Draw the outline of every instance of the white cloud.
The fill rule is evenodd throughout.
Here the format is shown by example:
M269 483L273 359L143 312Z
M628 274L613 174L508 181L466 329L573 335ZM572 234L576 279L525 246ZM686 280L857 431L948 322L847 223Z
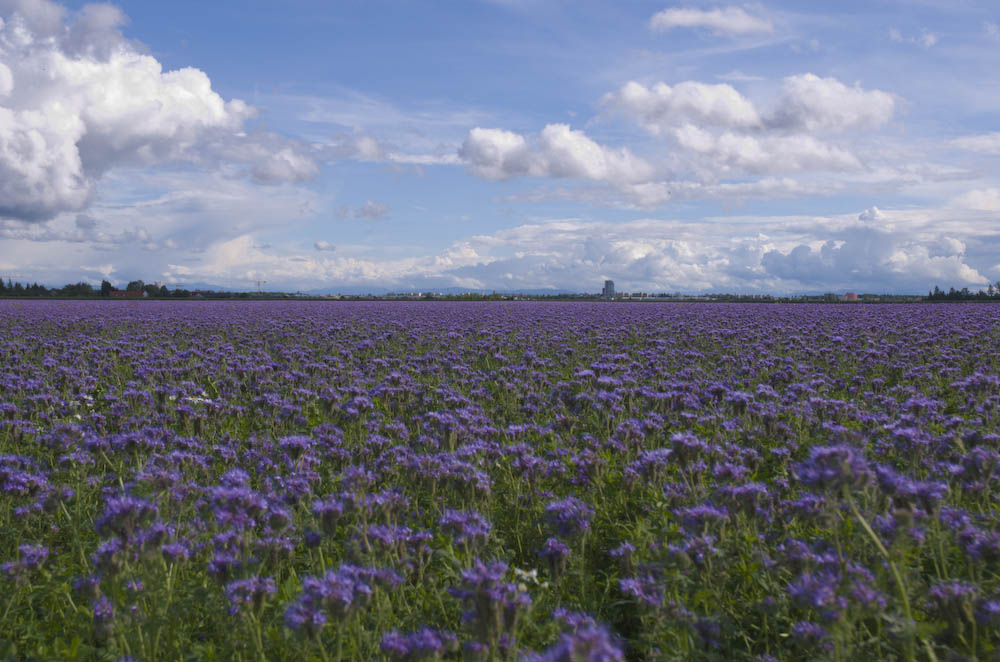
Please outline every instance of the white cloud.
M100 265L120 281L158 278L177 286L198 282L254 290L256 279L266 279L274 289L435 289L439 287L470 287L480 289L557 289L597 291L603 278L613 278L622 290L669 291L889 291L924 292L935 286L977 286L995 262L1000 240L992 215L958 209L889 211L876 228L852 214L818 217L724 217L693 221L649 218L625 222L566 220L527 223L488 234L459 237L443 248L414 255L413 246L358 246L311 239L305 251L299 239L283 239L267 248L260 236L266 224L211 229L194 243L189 237L173 247L164 230L185 205L180 201L148 206L141 211L101 207L97 231L142 250L107 251L76 227L74 215L63 215L49 227L8 221L0 231L0 265L25 279L49 283L77 282L80 268L56 265ZM256 214L262 219L289 205L289 191L278 188L252 188L246 181L235 183L258 197L234 207L194 211L188 225L221 213L234 218ZM678 182L675 193L682 198L703 184ZM763 186L763 181L710 185L719 187ZM798 184L772 178L767 184L775 189ZM235 205L238 187L224 194ZM33 241L23 233L35 233Z
M753 103L728 84L708 84L692 81L682 82L672 87L661 82L649 88L631 80L616 92L605 95L602 104L622 111L638 120L641 126L654 135L661 134L680 124L689 123L700 125L751 128L759 127L762 123L761 118Z
M292 145L287 145L275 152L262 156L258 164L253 167L251 171L254 180L259 183L271 184L281 182L307 181L313 179L319 172L318 166L311 156Z
M996 154L1000 155L1000 132L992 132L984 134L965 136L953 140L952 144L962 149L989 154Z
M886 218L886 214L880 210L875 206L863 211L858 215L858 219L862 221L872 221L883 220Z
M994 40L1000 40L1000 27L997 23L986 21L983 26L984 31L987 37Z
M691 8L672 8L663 10L657 13L650 19L649 26L653 31L663 31L681 27L692 28L706 28L718 35L734 36L743 34L762 33L771 33L775 30L772 21L765 17L752 15L742 8L733 6L706 10Z
M987 211L1000 211L1000 189L996 188L987 188L985 189L977 189L969 191L953 199L951 204L955 207L960 208Z
M770 124L781 127L801 128L810 131L840 131L859 128L875 128L888 122L894 113L895 99L891 94L878 90L865 90L856 84L852 88L833 78L822 78L810 73L785 77L783 85L783 91L777 110L769 120Z
M749 174L798 173L811 170L848 171L862 169L862 162L846 147L828 144L814 135L819 132L837 132L880 127L892 117L896 103L894 97L886 92L848 86L833 78L822 78L809 73L785 77L780 95L771 112L763 112L749 99L728 84L707 84L689 81L672 86L661 83L648 87L633 81L602 98L602 105L607 109L619 111L632 118L651 135L671 138L678 149L670 152L671 170L692 172L700 179L712 180Z
M231 145L255 110L237 98L226 102L213 88L207 74L191 67L165 72L156 59L123 37L119 29L127 20L120 10L110 5L88 5L72 15L48 0L16 0L0 4L0 62L0 217L43 221L63 211L83 210L91 201L97 180L114 166L148 166L177 161L210 162L231 157ZM300 180L316 173L307 156L284 147L261 159L261 148L245 153L258 180Z
M500 129L473 128L459 151L459 156L467 163L474 174L489 179L506 179L523 176L542 177L563 177L625 183L646 180L653 171L644 160L634 155L627 148L615 149L600 145L588 137L583 131L571 129L567 124L548 124L532 144L520 134Z
M760 261L767 274L806 288L841 289L846 286L884 284L891 288L910 287L915 288L917 283L943 282L959 285L985 285L988 279L963 261L964 243L953 238L943 237L929 243L911 241L896 233L863 227L846 229L838 234L837 240L829 239L816 249L806 244L799 244L786 253L776 249L766 252Z
M702 165L708 175L719 176L746 173L756 174L811 170L825 170L842 171L859 169L861 165L857 158L846 150L824 143L809 135L801 134L787 136L777 135L759 137L752 135L729 132L715 134L692 125L686 125L675 130L674 135L679 145L686 150L703 158Z

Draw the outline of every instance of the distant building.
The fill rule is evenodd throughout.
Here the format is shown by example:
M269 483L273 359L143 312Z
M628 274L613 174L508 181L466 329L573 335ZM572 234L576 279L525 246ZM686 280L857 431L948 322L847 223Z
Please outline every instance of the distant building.
M859 297L857 293L852 292L848 292L843 295L843 300L849 302L855 302L859 301Z
M602 291L602 297L609 300L615 298L615 286L613 280L606 280L604 283L604 287Z

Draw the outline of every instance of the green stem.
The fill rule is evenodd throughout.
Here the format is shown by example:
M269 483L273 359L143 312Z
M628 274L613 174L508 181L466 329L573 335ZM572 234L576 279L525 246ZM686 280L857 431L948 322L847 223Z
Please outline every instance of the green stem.
M852 495L846 487L844 493L849 506L852 512L887 563L895 581L903 607L906 620L906 644L905 659L909 662L913 662L915 658L913 629L914 625L911 608L905 583L897 565L893 561L887 549L859 510Z

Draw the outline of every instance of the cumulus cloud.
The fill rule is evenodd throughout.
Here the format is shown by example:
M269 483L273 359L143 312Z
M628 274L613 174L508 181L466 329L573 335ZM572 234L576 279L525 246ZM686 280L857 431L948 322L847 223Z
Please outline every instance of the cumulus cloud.
M318 251L324 251L331 252L336 250L336 246L327 241L323 240L319 240L314 243L314 248Z
M850 129L876 128L891 120L896 104L894 96L880 90L866 90L857 85L849 86L832 77L822 78L811 73L785 77L781 94L773 111L764 113L750 100L728 84L710 84L688 81L672 86L661 83L648 87L634 81L629 82L616 91L603 96L602 105L635 118L642 127L654 135L663 134L680 125L687 124L753 131L766 128L773 129L839 132Z
M621 288L651 291L834 291L922 292L937 283L975 286L986 283L979 270L988 268L983 264L972 265L965 254L965 237L927 230L923 219L901 220L895 228L871 228L850 216L815 218L798 217L709 219L699 222L649 219L618 223L570 219L524 225L465 241L479 259L449 272L494 287L554 287L578 290L593 282L595 292L604 278L614 278ZM940 225L933 215L930 225Z
M318 173L318 166L311 156L296 145L292 144L283 147L277 151L262 155L257 165L253 167L251 171L254 181L259 183L272 184L282 182L295 182L312 180Z
M535 141L530 142L521 134L501 129L475 128L471 130L459 151L459 156L467 163L474 174L489 179L508 179L521 176L542 177L562 177L625 183L646 180L652 173L651 166L626 148L616 149L597 144L582 131L571 129L567 124L550 124L545 126Z
M810 131L839 131L858 128L875 128L888 122L894 113L895 99L891 94L878 90L864 90L859 85L849 86L832 77L822 78L810 73L785 77L783 84L783 92L777 110L769 120L770 124L782 127L801 128Z
M766 252L761 259L761 264L767 274L806 288L829 289L862 283L883 284L893 287L922 278L925 282L936 281L969 285L985 285L988 279L963 261L964 243L954 238L940 237L930 242L912 241L890 232L868 227L853 227L837 233L837 238L826 240L817 248L804 244L799 244L786 253L776 249Z
M0 5L0 191L0 216L34 221L49 219L60 212L83 210L92 198L97 180L111 168L122 165L149 166L178 161L203 162L229 158L233 140L251 144L255 138L242 135L243 125L256 111L239 99L226 100L213 90L207 74L191 67L165 72L160 63L139 46L125 39L119 30L127 19L119 9L110 5L89 5L72 14L49 0L8 0ZM298 181L316 174L308 156L286 147L264 156L261 148L243 151L255 178L262 181ZM214 156L205 151L222 147Z
M605 95L602 101L603 106L616 108L636 118L642 127L655 135L661 134L681 123L687 122L702 125L747 128L756 128L762 125L761 117L753 103L728 84L708 84L692 81L682 82L672 87L661 82L649 88L631 80L615 92Z
M863 211L858 215L858 219L862 221L871 221L882 220L886 218L885 214L875 206Z
M692 125L686 125L673 131L676 141L684 149L704 158L702 166L715 175L755 174L811 170L830 170L841 171L858 169L861 164L855 156L844 149L829 145L807 134L758 136L728 132L716 134Z
M707 28L717 35L732 36L757 33L771 33L775 30L772 21L765 17L751 14L741 7L730 6L706 10L691 8L669 8L656 13L649 21L650 28L655 31L664 31L676 28Z

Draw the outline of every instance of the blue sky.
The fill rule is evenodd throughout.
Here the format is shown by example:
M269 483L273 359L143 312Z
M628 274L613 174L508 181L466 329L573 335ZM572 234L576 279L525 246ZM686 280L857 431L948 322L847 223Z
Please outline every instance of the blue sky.
M989 2L688 3L513 0L446 2L123 2L112 5L42 0L0 0L0 275L45 283L160 280L173 287L197 282L250 290L263 278L269 289L345 291L414 290L459 287L481 290L548 289L597 292L608 277L622 290L703 292L925 291L935 285L978 288L1000 281L1000 89L995 83L1000 57L1000 8Z

